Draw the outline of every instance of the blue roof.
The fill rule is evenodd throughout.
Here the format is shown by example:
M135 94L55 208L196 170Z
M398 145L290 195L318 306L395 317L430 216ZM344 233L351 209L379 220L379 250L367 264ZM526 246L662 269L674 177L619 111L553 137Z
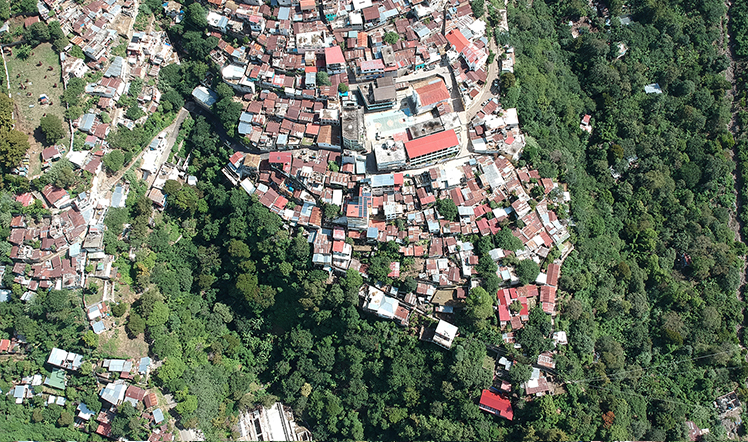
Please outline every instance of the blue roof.
M26 386L16 386L13 394L15 398L23 398L25 395Z
M240 122L251 123L252 119L253 119L253 115L247 112L243 112L240 114L240 118L239 120Z
M75 257L79 255L81 250L81 244L79 243L75 243L69 246L68 253L69 257Z
M122 57L118 56L114 58L111 64L108 68L104 75L106 77L120 77L122 73L123 66L124 60Z
M96 118L96 114L87 113L81 118L81 122L79 127L82 131L86 132L90 131L94 123Z
M367 230L367 238L377 239L379 231L378 228L374 227L369 227Z
M240 135L246 135L251 133L252 131L252 125L248 123L244 122L240 122L238 126L237 130Z
M291 11L289 7L281 7L278 14L278 19L281 20L288 20L290 15Z
M103 321L98 321L93 324L92 325L93 331L97 334L103 333L102 332L106 329L104 324Z
M210 107L218 101L218 95L211 90L203 86L197 86L192 92L192 96L197 100L204 104L205 106Z
M151 358L147 357L144 357L140 359L139 367L138 371L141 373L145 373L151 363Z
M373 175L371 178L371 188L381 187L394 186L395 182L394 178L394 174L388 174L384 175Z
M154 423L159 424L164 420L164 416L163 413L160 408L157 408L153 410Z

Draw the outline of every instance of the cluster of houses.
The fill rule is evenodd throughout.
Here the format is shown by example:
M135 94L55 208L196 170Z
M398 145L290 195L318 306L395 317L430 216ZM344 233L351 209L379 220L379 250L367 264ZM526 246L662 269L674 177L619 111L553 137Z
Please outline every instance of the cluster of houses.
M101 207L84 192L71 199L67 191L57 188L50 184L43 189L41 194L47 206L53 209L53 214L36 221L30 216L19 215L12 218L10 234L8 240L11 245L10 257L13 261L13 267L2 268L2 272L11 271L14 276L14 282L20 284L26 291L23 300L30 301L38 290L63 289L75 289L85 287L87 279L91 277L107 280L111 278L114 258L104 252L104 232L103 219L106 213L106 207Z
M453 119L452 88L464 108L479 96L488 77L489 41L484 22L474 18L469 4L451 0L426 3L412 0L350 1L335 0L322 2L285 0L270 5L253 0L240 4L223 0L211 0L206 18L211 34L219 39L218 47L211 52L211 58L219 68L223 81L234 89L243 108L238 124L238 132L246 146L266 152L313 147L328 149L362 149L373 142L365 140L362 111L388 111L407 98L414 114L433 111L446 119ZM409 165L425 164L455 154L460 143L456 131L450 132L449 124L442 121L440 130L429 129L413 135L401 127L384 127L381 132L394 132L375 139L382 142L389 140L405 142ZM208 110L219 98L206 84L194 88L193 99ZM419 74L412 82L405 79L407 75L439 68L442 63L450 67L426 78ZM453 87L449 69L455 74L458 83ZM175 10L170 1L167 8Z
M165 430L166 417L159 405L159 399L155 392L150 392L142 388L137 384L144 384L150 371L152 361L148 356L137 360L104 359L93 368L97 371L97 381L104 386L98 393L103 406L97 414L87 404L80 402L77 406L74 420L77 428L86 428L86 424L93 419L98 424L92 427L97 434L111 438L111 423L117 413L117 408L126 402L137 408L142 403L141 417L149 421L153 430L149 441L170 441L174 439L173 435ZM83 362L83 356L54 347L46 362L51 368L49 377L38 374L23 378L8 394L12 394L17 404L37 396L46 396L46 405L55 404L63 406L66 404L65 391L68 379L68 372L79 371ZM33 388L39 386L43 388Z
M38 3L39 14L45 22L58 21L65 35L71 35L70 44L60 56L63 82L66 86L71 78L86 78L87 73L102 73L99 79L85 84L85 96L98 98L96 109L90 109L73 122L73 126L83 133L82 145L76 145L67 156L76 166L95 175L101 170L101 158L108 148L106 140L111 130L119 125L132 129L137 122L141 122L158 109L161 93L155 84L162 66L180 62L164 30L135 31L133 27L140 3L132 0L95 0L84 5L72 0L43 0ZM134 80L139 80L143 87L137 96L136 104L143 112L143 116L136 121L126 118L124 109L113 111L120 98L129 93ZM47 164L60 156L60 146L54 146L43 153L43 162ZM73 47L79 47L86 58L79 58L74 55Z

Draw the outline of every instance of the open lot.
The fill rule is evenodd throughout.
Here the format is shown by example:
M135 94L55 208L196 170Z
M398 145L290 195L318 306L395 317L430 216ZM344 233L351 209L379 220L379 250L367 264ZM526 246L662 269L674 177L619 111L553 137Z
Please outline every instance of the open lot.
M60 100L63 90L59 58L49 43L43 43L32 50L32 55L26 60L19 59L16 55L16 50L12 56L6 56L10 80L10 91L20 117L21 130L30 134L38 127L41 117L47 114L54 114L63 119L65 110ZM38 103L40 94L45 94L49 97L53 104L42 105ZM26 85L26 89L21 89L21 84ZM52 70L48 70L51 65ZM53 87L56 83L57 87Z
M54 51L50 43L43 43L33 49L28 59L24 60L19 59L14 50L13 55L6 55L6 59L10 81L10 92L15 105L18 121L17 128L29 135L30 148L29 153L30 161L29 178L33 178L39 175L41 171L41 163L40 154L43 149L42 137L38 130L39 122L42 117L47 114L53 114L58 116L64 121L64 108L60 99L64 89L61 78L61 68L58 55ZM40 105L39 100L40 94L46 94L52 104ZM63 125L68 133L67 125ZM22 84L27 89L22 89Z

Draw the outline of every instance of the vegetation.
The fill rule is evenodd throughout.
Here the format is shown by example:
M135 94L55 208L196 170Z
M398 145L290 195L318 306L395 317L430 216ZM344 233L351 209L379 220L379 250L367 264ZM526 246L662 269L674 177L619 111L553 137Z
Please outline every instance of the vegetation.
M152 205L141 182L127 174L132 187L125 208L107 211L105 249L119 257L118 267L139 298L129 307L112 306L112 313L127 320L128 334L145 337L151 353L163 362L152 378L155 385L174 396L181 426L204 429L207 440L226 439L238 412L281 400L310 426L316 439L449 440L685 440L687 419L712 430L706 438L727 438L711 403L719 395L736 389L743 398L748 366L740 350L743 304L736 296L746 249L729 226L737 203L730 150L736 148L741 180L748 167L748 114L737 114L737 138L728 133L729 109L724 94L731 86L722 74L727 61L718 51L719 19L725 11L721 2L635 1L628 6L634 23L627 26L593 19L593 30L572 38L567 21L592 12L584 2L533 0L531 8L523 0L508 5L509 40L518 55L514 74L501 76L503 107L516 107L528 141L519 163L568 184L571 202L550 196L556 212L572 214L574 248L564 262L557 295L561 311L554 321L538 307L530 309L528 322L514 334L521 350L503 342L493 307L501 282L489 251L498 247L506 252L499 264L514 266L521 284L535 281L541 269L535 262L514 255L523 245L511 232L521 223L504 218L496 235L466 235L478 256L479 286L469 290L464 309L454 315L461 332L450 351L419 341L417 331L431 320L418 317L406 328L364 314L357 308L362 276L352 269L329 285L328 273L313 266L307 236L284 228L280 218L222 177L221 170L231 153L205 118L198 115L185 138L185 152L193 158L188 171L200 178L196 187L165 183L169 204L163 214L152 218ZM86 332L78 294L52 290L26 306L19 299L21 288L10 281L12 300L0 304L0 337L19 331L34 343L26 360L2 365L3 384L40 370L52 344L90 356L96 339ZM197 2L188 6L185 21L169 30L172 41L190 54L181 65L166 66L159 74L172 111L207 73L206 56L215 44L198 31L206 11ZM74 409L11 407L6 397L0 404L10 439L82 439L69 428ZM492 372L486 367L487 345L516 360L506 378L513 383L515 412L512 423L481 412L476 404L481 390L492 384ZM540 353L554 348L551 332L565 330L570 344L557 347L556 370L564 392L527 401L521 389ZM362 258L371 279L393 284L410 293L417 287L414 278L389 278L390 262L399 262L404 275L413 260L398 253L400 245L390 241ZM123 167L168 118L160 114L134 130L119 129L108 138L120 158L104 158L110 172ZM7 264L10 214L27 212L6 193L0 193L0 249ZM116 436L144 439L139 412L125 408L112 424ZM213 111L224 124L217 129L233 135L233 90L216 84L220 99ZM62 160L33 185L77 186L70 164ZM456 220L456 208L450 199L436 202L441 217ZM593 115L592 135L578 129L583 114ZM643 86L657 81L665 93L646 95ZM76 84L64 100L82 106ZM322 213L329 219L339 215L339 206L325 205ZM93 382L89 371L73 377L78 386ZM618 59L617 42L624 42L630 52ZM741 202L748 191L741 182Z
M400 35L396 32L388 31L390 32L386 32L383 38L384 42L390 45L393 45L399 41L400 37Z
M5 172L18 165L29 148L28 137L20 131L13 129L13 119L12 115L13 109L13 101L6 95L0 93L0 168Z
M39 128L44 136L47 144L50 145L54 144L65 136L66 132L61 119L55 115L49 114L41 118Z

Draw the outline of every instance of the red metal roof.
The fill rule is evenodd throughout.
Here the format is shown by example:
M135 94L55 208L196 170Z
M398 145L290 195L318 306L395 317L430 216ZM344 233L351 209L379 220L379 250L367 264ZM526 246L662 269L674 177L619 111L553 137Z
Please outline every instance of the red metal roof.
M283 164L290 164L292 160L292 156L290 152L270 152L268 162L272 164L280 163Z
M419 98L421 106L427 106L446 100L450 99L450 94L444 82L440 80L415 89Z
M481 408L485 410L501 416L509 420L513 420L513 412L510 400L488 390L483 390L480 401Z
M449 130L437 133L411 141L405 142L405 148L409 158L412 159L435 152L458 145L459 141L453 128Z
M446 36L447 41L454 47L457 52L461 52L467 45L468 47L469 42L464 36L459 29L454 29L449 32Z
M325 59L327 65L336 64L345 64L345 59L342 52L341 48L336 45L331 47L325 48Z

